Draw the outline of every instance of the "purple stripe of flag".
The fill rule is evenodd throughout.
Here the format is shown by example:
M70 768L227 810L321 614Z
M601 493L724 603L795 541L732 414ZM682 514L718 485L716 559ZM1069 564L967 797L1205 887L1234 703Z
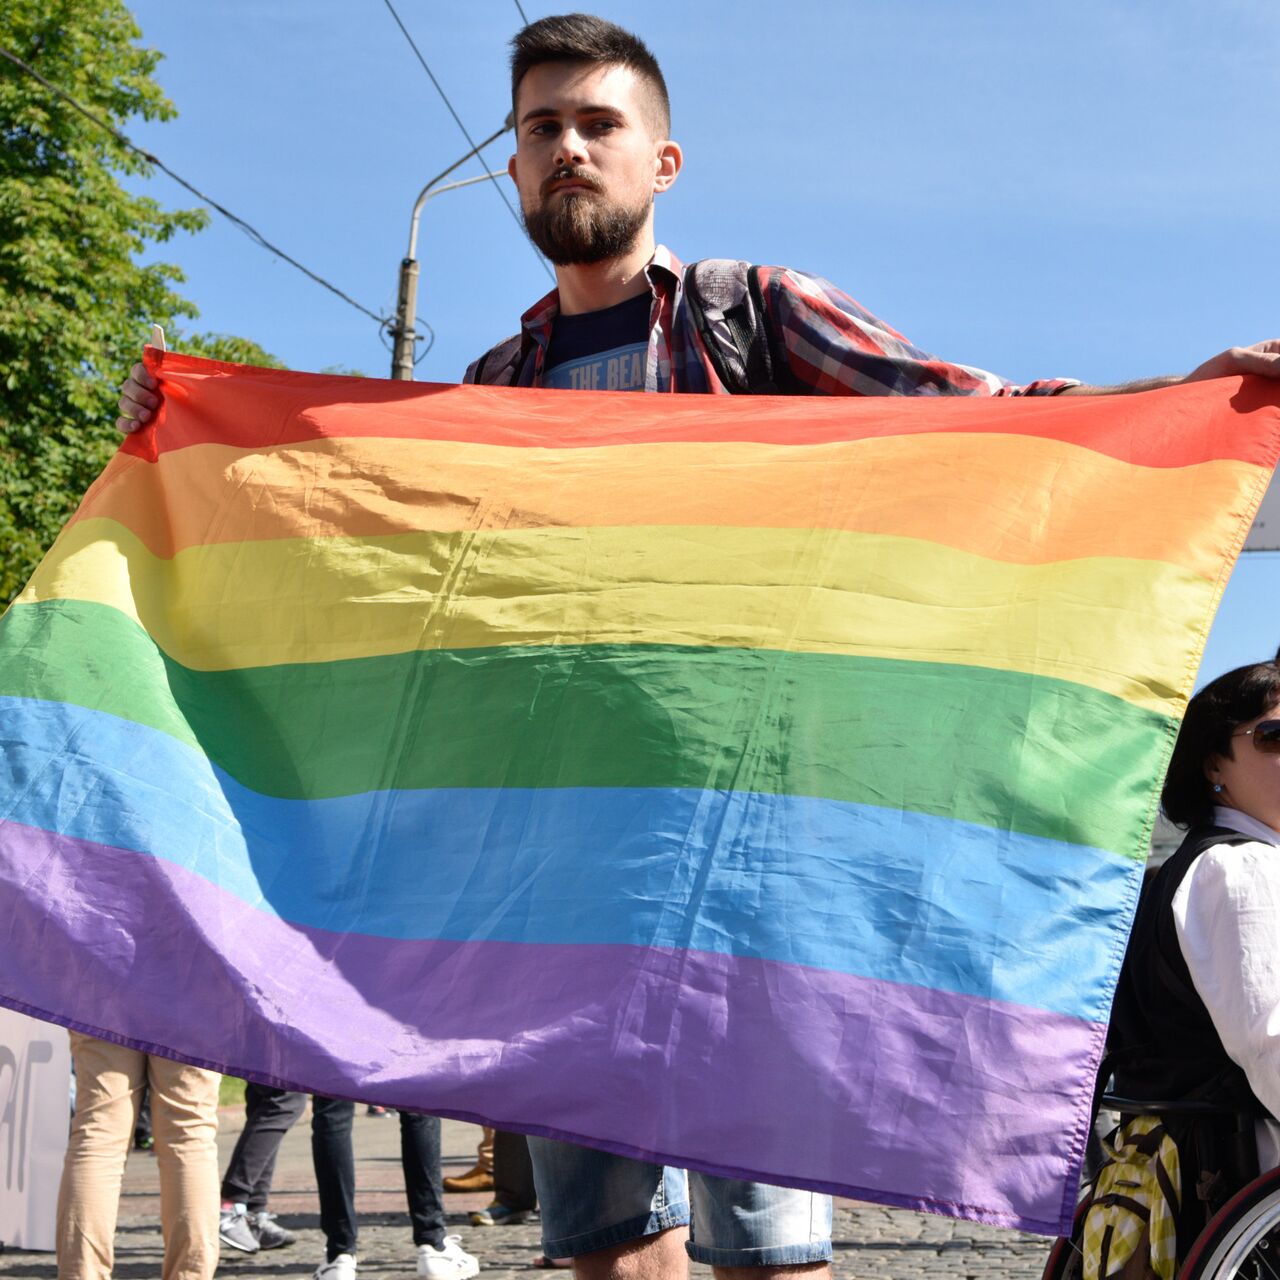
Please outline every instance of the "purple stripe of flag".
M95 1033L129 1027L129 1043L271 1083L471 1119L740 1177L769 1177L877 1202L954 1212L993 1223L1056 1235L1067 1224L1087 1119L1089 1077L1105 1028L1054 1013L794 965L667 948L395 940L301 928L258 910L163 860L0 822L0 921L0 1002Z

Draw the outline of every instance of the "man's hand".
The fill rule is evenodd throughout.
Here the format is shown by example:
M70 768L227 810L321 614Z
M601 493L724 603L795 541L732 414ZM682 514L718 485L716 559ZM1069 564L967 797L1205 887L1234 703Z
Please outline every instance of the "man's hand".
M1190 382L1240 374L1254 374L1266 377L1280 378L1280 339L1274 339L1245 347L1234 347L1215 356L1192 371L1183 381Z
M122 387L118 405L121 416L117 418L116 425L120 432L128 434L147 424L161 403L161 397L155 392L159 381L151 375L140 362L132 367L128 378Z

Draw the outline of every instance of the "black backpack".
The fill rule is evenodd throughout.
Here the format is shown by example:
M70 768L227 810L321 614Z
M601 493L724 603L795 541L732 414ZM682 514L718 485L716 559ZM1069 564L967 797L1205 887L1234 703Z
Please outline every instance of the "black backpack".
M694 325L719 380L731 394L792 394L796 389L786 359L784 347L768 323L759 280L759 267L742 261L727 259L704 259L685 268L682 304L689 322ZM522 333L499 343L477 361L468 380L482 385L514 385L528 353L527 341Z

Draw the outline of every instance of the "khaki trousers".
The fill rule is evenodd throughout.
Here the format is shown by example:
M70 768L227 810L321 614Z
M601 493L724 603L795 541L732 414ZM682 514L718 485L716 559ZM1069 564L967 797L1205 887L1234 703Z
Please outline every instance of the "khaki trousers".
M151 1087L153 1131L159 1175L164 1255L162 1280L211 1280L218 1262L219 1183L216 1145L219 1075L73 1032L69 1035L76 1074L76 1104L60 1190L57 1214L57 1256L59 1280L106 1280L111 1274L121 1185L144 1083Z
M483 1127L481 1140L477 1149L477 1167L492 1176L494 1164L494 1150L495 1132L493 1128Z

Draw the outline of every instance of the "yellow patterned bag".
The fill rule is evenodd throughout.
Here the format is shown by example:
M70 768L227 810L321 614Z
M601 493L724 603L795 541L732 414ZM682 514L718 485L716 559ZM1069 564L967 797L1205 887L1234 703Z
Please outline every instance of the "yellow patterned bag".
M1143 1116L1132 1119L1113 1132L1103 1144L1108 1158L1098 1175L1091 1204L1085 1215L1082 1246L1084 1280L1103 1280L1123 1273L1124 1280L1139 1280L1143 1277L1173 1280L1176 1265L1177 1219L1182 1189L1178 1149L1157 1116Z

